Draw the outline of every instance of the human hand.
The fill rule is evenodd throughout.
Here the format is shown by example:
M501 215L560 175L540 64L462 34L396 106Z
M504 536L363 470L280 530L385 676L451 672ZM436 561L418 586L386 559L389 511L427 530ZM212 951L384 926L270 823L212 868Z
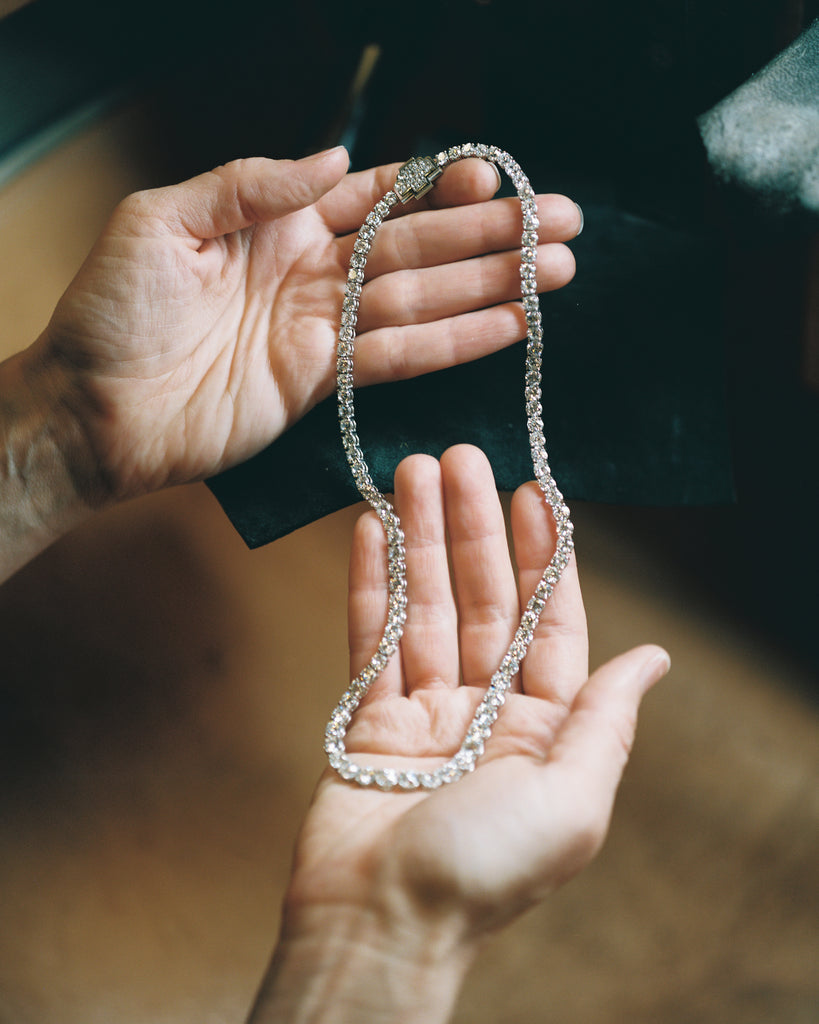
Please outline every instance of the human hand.
M29 357L29 379L47 378L40 387L72 421L58 432L73 439L71 476L93 505L212 475L260 450L334 389L335 345L347 267L357 229L376 200L392 185L398 164L346 176L347 154L339 149L298 161L247 160L234 162L183 184L132 195L119 206ZM519 209L515 199L485 203L497 189L497 173L481 160L466 160L447 170L430 196L393 215L381 229L369 259L360 310L356 363L357 385L410 376L477 357L526 336L518 281ZM573 259L561 242L575 236L580 224L576 206L562 197L542 197L538 285L544 290L561 286L573 276Z
M363 789L327 771L321 779L298 842L279 949L253 1021L302 1019L297 1013L299 982L322 1007L353 1006L356 1011L305 1019L363 1022L382 1018L367 1007L381 1007L385 1020L445 1021L462 976L479 941L569 879L591 859L605 837L616 788L632 742L640 697L668 668L667 654L656 647L638 648L611 661L588 678L586 624L574 558L545 608L520 674L473 774L435 792ZM424 455L405 459L396 475L396 502L406 536L409 606L400 655L393 657L354 718L346 740L351 757L359 763L434 767L457 749L490 678L506 650L524 607L554 551L554 526L537 484L525 484L514 496L510 516L520 583L516 585L503 517L488 462L479 450L463 445L445 452L440 464ZM357 523L351 562L349 613L352 674L361 670L379 642L387 607L386 555L381 524L371 512ZM455 596L446 559L449 535Z

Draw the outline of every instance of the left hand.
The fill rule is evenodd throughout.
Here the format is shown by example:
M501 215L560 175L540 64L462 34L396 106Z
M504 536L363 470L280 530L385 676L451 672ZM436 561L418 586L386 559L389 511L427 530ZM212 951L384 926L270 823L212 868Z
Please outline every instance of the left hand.
M286 977L289 952L322 945L321 935L346 934L351 949L377 949L382 972L388 963L428 963L431 956L460 964L480 940L569 879L591 859L605 837L617 785L633 739L639 699L669 666L666 653L655 647L638 648L610 662L588 678L586 625L574 558L545 608L520 674L473 774L435 792L363 789L328 770L321 779L299 840L286 906L277 977ZM393 657L354 718L346 744L357 763L424 766L439 764L457 749L492 673L504 655L525 606L554 550L554 526L536 483L525 485L514 495L511 516L520 585L515 582L503 517L488 462L477 449L462 445L446 452L440 463L421 455L403 461L396 475L396 502L406 536L410 606L399 655ZM349 617L352 674L359 672L378 643L386 614L386 555L381 525L369 512L357 524L351 563ZM451 549L454 596L447 559L447 533ZM428 1006L418 1019L442 1020Z
M55 428L54 435L72 437L69 474L98 504L213 475L270 443L334 388L336 338L348 262L357 230L374 203L393 183L398 164L346 176L347 152L337 149L298 161L257 159L237 161L179 185L136 194L123 201L58 306L45 334L28 355L29 376L71 422ZM495 170L474 158L450 167L428 198L395 211L379 232L368 265L360 312L356 361L357 385L410 376L481 356L525 336L517 268L521 216L516 200L488 201L498 186ZM580 228L577 207L563 197L539 197L542 224L538 283L543 291L565 284L574 272L572 255L561 243Z

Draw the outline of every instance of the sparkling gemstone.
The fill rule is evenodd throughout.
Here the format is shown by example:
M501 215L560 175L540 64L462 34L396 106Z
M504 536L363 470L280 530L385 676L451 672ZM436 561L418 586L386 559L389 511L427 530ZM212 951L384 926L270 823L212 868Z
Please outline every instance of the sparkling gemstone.
M418 773L412 769L398 773L397 783L399 787L406 790L418 789L420 784Z
M476 718L476 724L481 728L489 729L496 720L498 716L497 709L494 705L487 703Z
M353 681L328 722L325 744L328 760L341 774L366 786L374 783L382 788L434 788L453 781L474 768L515 675L532 639L540 613L573 549L569 511L551 477L543 434L540 373L543 349L541 317L536 291L536 263L539 221L534 193L529 180L511 156L501 149L467 142L431 157L414 158L400 170L395 188L384 195L367 216L354 244L343 301L337 352L337 381L339 425L351 472L361 494L377 512L385 530L389 554L389 616L376 654L362 673ZM520 253L522 302L527 322L527 345L525 379L525 404L534 472L547 502L552 506L559 536L555 555L522 616L513 641L480 704L459 752L441 768L426 773L356 766L346 756L344 740L352 713L399 643L406 617L406 555L400 523L389 501L377 489L369 473L356 428L353 395L353 360L358 307L367 257L379 225L409 188L427 190L449 162L473 155L491 160L509 176L520 198L523 224Z
M386 768L376 771L374 778L376 785L381 789L386 791L391 789L398 784L398 773L394 770L390 768Z
M484 752L485 748L484 739L487 737L483 737L477 730L468 735L464 743L467 747L475 752L476 757L480 757Z
M361 698L366 694L368 687L360 678L358 678L352 682L349 689L351 696L355 699L357 703L360 702Z
M470 772L474 770L477 755L474 748L460 749L453 759L455 768L463 772Z
M383 639L389 647L391 653L395 648L401 637L401 629L389 622L386 627L384 637Z

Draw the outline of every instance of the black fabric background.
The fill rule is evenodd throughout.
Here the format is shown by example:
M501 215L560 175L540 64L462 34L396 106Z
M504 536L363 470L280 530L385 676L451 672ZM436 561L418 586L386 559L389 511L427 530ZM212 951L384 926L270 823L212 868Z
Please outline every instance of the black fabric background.
M815 573L819 558L819 477L814 470L819 427L819 398L802 375L805 283L812 252L799 218L761 215L756 196L708 164L697 129L698 119L780 53L819 13L815 0L636 0L616 5L593 0L417 0L409 8L370 0L306 0L290 5L248 0L206 7L196 0L145 0L136 8L100 0L38 0L0 22L0 158L89 103L95 110L136 94L152 114L151 151L167 158L153 184L168 184L240 155L297 156L346 139L358 169L470 139L504 146L519 160L539 190L567 192L587 209L587 229L577 242L578 276L565 291L542 299L547 343L547 440L556 472L567 494L598 500L662 505L607 510L607 517L655 545L757 626L819 662ZM393 414L393 391L360 393L359 416L370 459L382 466L385 489L396 459L440 429L433 451L451 439L485 444L504 487L526 472L520 369L513 354L501 373L492 363L478 382L426 381L401 415ZM272 450L210 483L249 542L258 544L355 497L341 458L334 412L329 407L277 442ZM363 45L379 44L382 55L363 104L351 104L349 89ZM448 423L428 410L425 386L461 398Z
M544 328L544 424L553 473L567 497L619 503L698 504L732 499L722 363L721 263L718 251L698 234L662 228L651 222L601 206L586 210L586 229L575 245L580 271L573 285L541 298ZM358 390L355 409L363 448L378 487L390 491L395 467L404 456L419 450L437 456L449 445L469 441L488 453L500 489L512 489L532 476L523 400L524 343L477 362L414 380ZM335 399L326 401L259 456L208 482L249 546L258 546L358 498L340 442Z

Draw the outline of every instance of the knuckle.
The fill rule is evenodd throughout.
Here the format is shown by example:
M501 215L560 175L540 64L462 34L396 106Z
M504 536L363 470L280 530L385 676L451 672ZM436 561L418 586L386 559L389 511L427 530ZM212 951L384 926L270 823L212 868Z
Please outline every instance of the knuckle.
M149 190L145 189L132 193L121 200L116 209L115 215L124 218L141 220L154 215L158 204L158 190Z

